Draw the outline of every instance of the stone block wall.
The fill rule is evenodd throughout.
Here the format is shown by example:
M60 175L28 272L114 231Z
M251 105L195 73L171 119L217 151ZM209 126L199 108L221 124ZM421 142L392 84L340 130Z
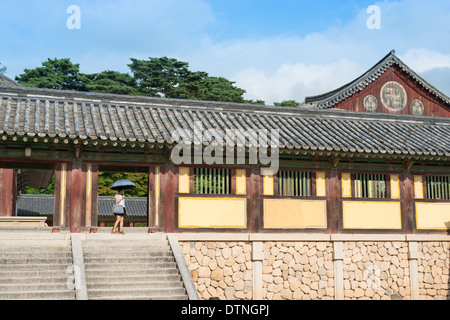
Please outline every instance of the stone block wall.
M333 299L334 295L333 267L332 252L333 248L331 243L323 242L265 242L263 246L264 250L263 273L262 279L263 283L262 298L270 300L288 300Z
M215 297L225 300L328 300L333 299L356 300L391 300L395 299L410 300L430 300L450 299L449 271L450 255L450 241L419 241L420 237L410 238L405 236L389 237L384 241L380 240L384 236L375 236L373 241L366 240L365 235L356 241L349 241L342 237L329 237L319 241L294 240L285 240L283 236L259 237L253 240L251 235L244 241L201 239L201 235L195 235L202 240L180 241L181 248L201 299L206 300Z
M223 300L248 300L252 299L253 283L251 253L252 244L245 242L186 242L181 244L182 251L200 297L203 300L207 300L213 297L217 297Z
M408 300L411 298L410 291L409 264L408 259L408 244L405 242L388 242L344 242L343 247L345 255L343 262L344 297L351 300L356 299L387 300L391 300L394 294L400 294L403 299Z
M442 300L449 299L450 293L449 271L450 267L450 242L420 242L418 245L419 252L418 265L419 293L422 299L427 300Z

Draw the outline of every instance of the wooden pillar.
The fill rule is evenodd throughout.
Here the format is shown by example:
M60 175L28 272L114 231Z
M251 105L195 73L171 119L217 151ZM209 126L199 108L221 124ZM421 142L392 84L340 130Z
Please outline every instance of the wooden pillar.
M176 180L177 175L175 171L175 166L172 164L166 164L162 170L164 177L162 180L162 187L161 189L162 193L164 218L163 225L165 233L175 233L175 194L177 185Z
M341 228L341 185L339 177L340 176L338 170L335 168L331 168L328 175L327 191L328 199L328 205L329 227L330 233L339 233Z
M15 216L16 214L17 191L16 180L16 173L14 169L0 169L0 216Z
M90 219L91 219L90 227L94 227L94 228L98 226L98 172L98 165L92 165L92 194L91 199L92 203L91 208L91 215Z
M67 193L69 176L68 174L69 170L69 165L66 163L59 163L55 165L55 173L54 196L54 203L53 226L56 228L64 228L69 225L68 206L68 191Z
M72 162L69 182L70 184L70 233L81 233L82 220L83 198L84 198L83 189L83 173L82 166L81 162L76 161Z
M250 233L259 233L263 227L261 196L262 192L262 178L259 167L252 167L250 174L250 192L248 192L249 210L249 224L248 228Z
M410 172L411 171L405 171L401 174L400 183L400 194L401 198L402 218L402 222L403 228L406 234L410 234L414 232L415 225L415 221L414 214L415 216L414 193L414 180Z

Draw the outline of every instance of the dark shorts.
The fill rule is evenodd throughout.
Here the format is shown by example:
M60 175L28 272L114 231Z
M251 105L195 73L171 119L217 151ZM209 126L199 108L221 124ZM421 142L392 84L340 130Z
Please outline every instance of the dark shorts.
M115 214L113 215L118 216L125 217L126 215L126 209L124 206L124 213L122 214Z

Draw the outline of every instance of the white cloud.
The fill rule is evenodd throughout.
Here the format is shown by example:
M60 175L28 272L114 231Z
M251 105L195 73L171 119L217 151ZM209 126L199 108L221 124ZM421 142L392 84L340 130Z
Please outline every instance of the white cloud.
M431 50L422 48L420 49L413 49L409 50L403 55L399 56L408 66L414 70L419 73L430 71L434 69L443 68L450 68L450 54L444 54L436 50Z
M283 64L273 74L269 75L262 70L255 68L249 68L243 70L234 76L238 86L247 89L246 97L250 99L262 99L268 104L292 99L300 102L304 101L305 96L315 95L327 92L331 88L336 88L347 82L353 80L355 74L361 73L361 69L358 64L348 60L344 59L337 62L328 64L312 64L310 65L302 63L292 64Z

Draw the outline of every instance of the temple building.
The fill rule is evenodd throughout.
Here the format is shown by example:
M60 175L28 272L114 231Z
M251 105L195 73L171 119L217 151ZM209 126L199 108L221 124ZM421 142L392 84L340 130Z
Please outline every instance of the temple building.
M40 216L47 220L46 232L55 236L92 239L110 231L112 200L98 195L99 172L136 172L148 175L147 198L129 199L130 216L146 237L165 235L172 246L175 238L180 248L175 256L186 272L182 272L189 297L231 299L449 299L450 217L450 99L403 63L392 51L359 78L331 92L307 98L298 108L52 90L23 87L0 75L0 232L3 220ZM45 188L54 180L54 195L21 195L25 187ZM95 285L90 284L89 295L95 297Z
M143 172L149 175L147 217L148 228L169 233L195 230L260 233L279 231L336 233L381 231L394 233L447 232L450 219L450 119L450 99L425 81L391 52L361 77L334 91L316 97L308 97L299 108L289 108L217 102L181 100L27 88L12 84L12 80L3 80L0 92L1 215L16 215L18 190L24 186L46 187L54 174L55 184L52 226L56 229L74 232L93 231L98 225L98 171L118 171ZM240 164L217 161L211 165L206 158L186 164L174 165L171 152L182 142L180 131L190 138L199 132L206 138L210 129L222 133L224 142L228 130L241 131L251 139L240 140L239 134L223 146L223 159L228 151L244 155ZM261 158L252 157L252 152L262 146L262 142L251 138L252 132L267 133L266 143L277 137L277 148L269 144L267 154L278 155L278 167L274 174L262 173L267 166ZM200 144L192 140L190 160L208 148L208 142L200 139Z

